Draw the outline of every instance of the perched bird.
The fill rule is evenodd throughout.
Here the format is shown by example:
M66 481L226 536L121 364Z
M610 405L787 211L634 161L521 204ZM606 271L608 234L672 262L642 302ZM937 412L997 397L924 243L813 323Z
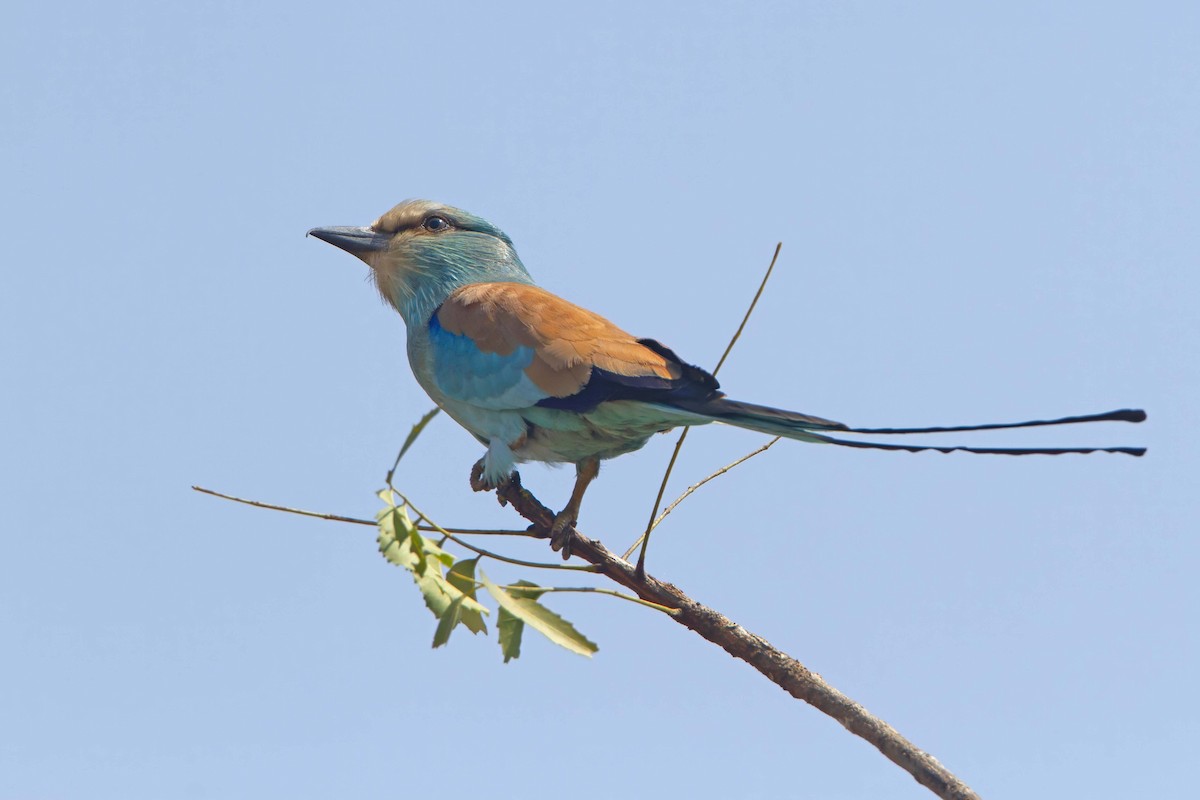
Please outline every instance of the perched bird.
M418 382L438 405L488 448L476 468L485 486L494 488L509 478L518 462L574 463L578 474L569 502L555 518L554 534L559 537L576 523L586 486L598 475L600 461L641 449L652 434L678 427L718 422L802 441L872 449L957 451L1009 455L1110 452L1141 456L1145 448L980 448L887 444L831 438L828 432L897 434L1027 427L1107 420L1141 422L1146 413L1131 409L1055 420L933 428L853 428L827 419L728 399L711 374L682 360L671 349L652 339L636 338L602 317L536 286L506 234L484 219L456 208L425 200L407 200L366 227L316 227L308 233L353 254L368 265L381 295L405 319L410 365Z

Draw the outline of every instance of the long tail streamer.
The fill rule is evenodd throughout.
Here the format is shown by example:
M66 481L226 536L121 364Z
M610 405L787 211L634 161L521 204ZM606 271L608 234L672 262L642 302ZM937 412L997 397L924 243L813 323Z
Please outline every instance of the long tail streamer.
M1000 429L1025 428L1105 421L1121 421L1133 423L1143 422L1147 417L1145 411L1140 409L1120 409L1098 414L1065 417L1051 420L1036 420L1013 423L997 423L961 426L913 428L845 428L847 432L871 434L916 434L950 432L976 431Z
M891 444L843 440L812 433L813 438L822 442L842 446L858 448L914 452L933 451L948 453L957 451L979 454L1012 455L1055 455L1075 453L1083 454L1097 452L1119 453L1139 457L1145 454L1147 448L1139 447L1102 447L1080 448L993 448L981 447Z
M824 442L847 447L914 452L933 451L948 453L957 451L980 454L1011 455L1051 455L1102 452L1123 454L1139 457L1145 454L1147 448L1139 447L1031 448L1001 448L928 445L924 446L854 441L834 438L813 433L812 437ZM1146 413L1140 409L1121 409L1104 413L1066 417L1050 420L1035 420L1013 423L1000 423L960 426L947 426L916 428L846 428L845 432L886 435L918 434L1036 427L1107 421L1120 421L1138 423L1146 420Z

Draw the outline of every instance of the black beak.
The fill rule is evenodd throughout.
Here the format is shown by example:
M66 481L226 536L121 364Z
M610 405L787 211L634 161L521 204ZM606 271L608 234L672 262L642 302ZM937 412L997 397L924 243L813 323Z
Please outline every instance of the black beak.
M314 228L308 231L308 235L318 238L360 258L368 254L386 249L390 241L390 236L378 233L367 227L338 226Z

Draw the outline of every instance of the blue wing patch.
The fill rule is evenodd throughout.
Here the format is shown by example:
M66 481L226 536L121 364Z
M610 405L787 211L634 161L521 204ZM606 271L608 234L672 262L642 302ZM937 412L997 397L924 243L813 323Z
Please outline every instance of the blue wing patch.
M429 323L430 342L433 355L433 373L439 389L449 397L485 408L498 410L528 408L548 396L529 379L524 371L534 359L533 348L518 347L511 354L503 355L481 351L470 337L453 333L443 329L435 313Z

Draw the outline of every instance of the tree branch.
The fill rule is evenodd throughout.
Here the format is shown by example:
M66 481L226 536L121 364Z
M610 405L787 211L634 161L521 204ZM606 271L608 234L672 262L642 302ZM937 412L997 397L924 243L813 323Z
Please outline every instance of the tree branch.
M819 675L757 635L750 632L718 612L695 601L675 586L638 571L599 542L585 537L576 531L571 553L598 567L598 572L629 589L644 600L678 610L672 618L735 657L748 663L795 698L806 702L836 720L848 730L872 744L883 754L944 800L978 800L978 795L930 755L916 747L892 727L831 686ZM496 490L501 504L508 503L548 539L555 515L520 484L519 476L513 479Z

